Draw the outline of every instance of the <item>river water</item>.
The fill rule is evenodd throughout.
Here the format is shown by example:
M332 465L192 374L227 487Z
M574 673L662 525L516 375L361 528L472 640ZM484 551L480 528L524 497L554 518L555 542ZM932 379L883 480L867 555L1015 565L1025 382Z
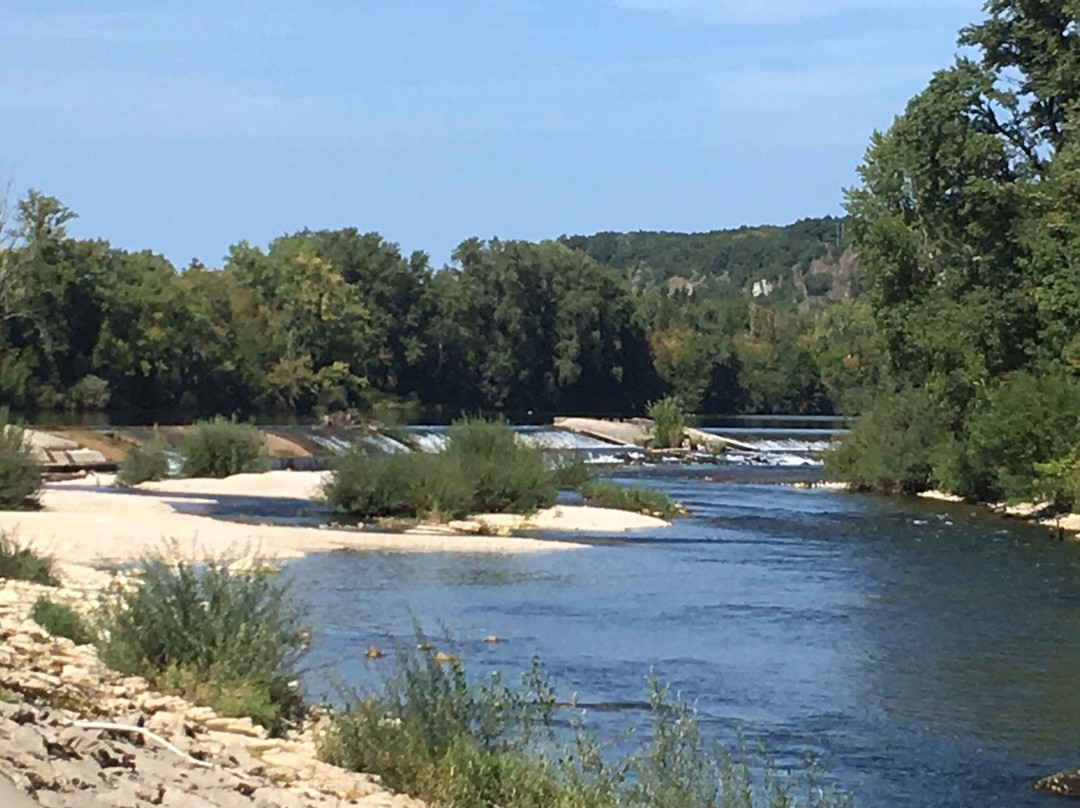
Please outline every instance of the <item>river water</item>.
M369 643L384 648L410 637L416 620L432 634L451 633L473 672L521 670L538 653L561 691L599 708L586 711L590 725L605 734L642 721L643 689L650 670L697 704L707 733L728 743L741 726L783 763L808 750L831 763L836 781L866 806L1038 806L1054 799L1029 792L1031 781L1062 768L1080 766L1080 550L1047 532L963 506L776 485L799 470L744 466L631 467L608 473L620 483L659 487L687 506L691 514L670 528L617 538L587 537L587 550L529 555L331 555L310 557L289 565L297 592L308 598L315 634L305 685L310 696L333 698L335 687L372 683L387 660L369 661L362 656ZM491 633L507 641L489 646L482 639Z

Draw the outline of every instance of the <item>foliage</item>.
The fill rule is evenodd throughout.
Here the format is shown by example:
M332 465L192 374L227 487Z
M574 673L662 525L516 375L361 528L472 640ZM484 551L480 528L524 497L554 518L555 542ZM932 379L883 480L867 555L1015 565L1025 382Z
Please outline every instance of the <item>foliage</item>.
M661 517L669 517L683 514L684 510L680 505L672 501L666 493L653 489L635 486L622 486L606 481L592 481L582 486L581 493L584 500L589 504L600 507L631 511Z
M518 440L515 432L504 423L465 417L453 423L447 432L445 454L452 461L457 463L463 478L472 490L470 507L473 512L526 513L551 504L555 498L555 489L541 451Z
M436 454L411 453L387 455L369 455L356 448L335 456L331 471L323 490L324 499L338 510L363 518L391 517L396 518L456 518L466 515L470 509L472 493L457 461L442 453Z
M142 443L132 446L121 464L117 477L117 482L125 486L133 486L143 482L159 480L166 478L170 470L168 454L168 445L165 439L155 430L152 436Z
M31 451L26 434L20 427L5 423L0 418L0 510L25 510L36 509L43 482L40 467Z
M18 580L23 580L46 585L56 585L57 581L54 574L54 562L51 557L38 554L28 545L23 545L6 532L0 530L0 578Z
M181 474L186 477L207 477L220 478L241 473L263 472L269 468L265 437L256 427L218 416L211 420L195 423L185 434L180 449L182 457Z
M75 214L54 197L30 190L9 216L0 202L0 230L8 233L0 251L0 402L34 416L42 410L94 410L196 419L226 413L242 418L271 410L306 416L345 410L388 412L381 401L420 402L444 415L477 410L640 414L646 402L671 392L690 410L828 411L831 407L811 381L827 369L800 343L824 297L802 299L800 290L819 275L832 277L831 298L853 293L857 286L840 219L805 220L785 228L750 228L718 234L607 234L536 243L471 239L460 243L450 266L438 271L422 252L406 256L379 235L355 230L303 231L279 237L264 248L240 242L232 246L221 271L195 263L180 269L152 251L128 252L100 240L75 240L65 227ZM785 314L784 342L751 331L747 283L764 278L779 284L765 305Z
M453 655L447 663L434 652L403 648L397 654L396 668L385 676L381 689L358 699L342 713L334 714L331 726L319 739L322 759L345 768L377 774L392 788L448 808L478 808L495 805L511 808L714 808L752 808L767 805L830 807L851 804L848 797L835 793L812 769L803 774L780 773L768 760L752 760L742 751L734 758L701 736L694 709L650 678L648 689L652 727L649 739L641 748L617 759L583 728L574 711L569 730L557 731L555 693L536 658L522 677L521 687L509 686L497 672L485 681L470 681L463 664ZM425 637L418 632L418 647L431 648Z
M804 271L814 259L832 256L843 249L842 221L831 217L816 219L805 219L785 227L761 226L691 234L640 231L632 233L601 232L591 236L562 237L561 241L574 249L583 251L596 261L617 268L636 286L665 284L665 290L675 292L680 286L666 284L669 279L699 277L703 280L725 278L733 290L740 291L757 279L763 278L775 281L787 277L793 267ZM707 290L699 288L692 293L696 296Z
M478 512L527 513L552 503L555 498L554 471L547 469L542 451L518 441L514 432L504 423L462 418L448 429L445 449L437 454L413 453L383 456L365 454L360 448L343 453L336 458L323 492L326 501L340 510L361 518L386 517L412 518L434 516L450 518Z
M653 428L650 444L653 448L676 448L681 446L685 437L685 430L688 425L688 418L680 401L671 395L649 403L646 409L647 416L652 420Z
M34 604L31 613L31 618L52 635L68 638L78 645L87 644L93 641L94 637L82 616L68 605L55 603L45 596L40 596Z
M257 564L249 571L233 571L223 562L212 562L200 567L158 558L141 561L138 582L103 609L103 661L121 673L144 675L157 686L210 706L226 715L245 715L278 733L300 715L302 704L293 683L297 676L297 662L305 646L306 632L300 627L301 614L288 598L287 585L275 580L274 574Z
M551 482L557 489L578 489L593 479L593 473L581 455L576 452L564 452L560 451L547 453L546 461L551 473Z
M1080 446L1075 446L1066 456L1049 461L1035 464L1035 476L1033 487L1037 499L1050 505L1056 512L1073 510L1080 500Z
M938 483L971 499L1020 498L1050 491L1055 499L1068 498L1068 452L1080 439L1076 375L1080 339L1080 297L1076 296L1080 174L1074 137L1080 85L1075 79L1080 40L1075 11L1069 4L992 0L985 5L986 19L964 29L960 38L971 54L936 74L886 133L875 134L860 172L860 186L848 192L849 234L860 259L891 383L900 393L879 399L865 419L872 419L834 455L833 470L860 483L893 481L905 489ZM934 404L927 423L914 424L914 436L901 437L912 410L896 403L921 398Z
M1080 381L1059 372L1034 375L1027 372L1020 372L1005 379L974 406L965 424L962 438L967 467L975 471L967 479L956 481L950 487L958 493L985 500L1007 499L1014 500L1028 499L1036 495L1036 466L1066 457L1080 434Z
M911 389L879 397L854 425L851 433L843 437L825 453L825 472L830 477L847 481L858 490L873 490L904 493L915 493L932 487L934 480L934 459L939 448L946 444L948 433L941 411L923 391Z

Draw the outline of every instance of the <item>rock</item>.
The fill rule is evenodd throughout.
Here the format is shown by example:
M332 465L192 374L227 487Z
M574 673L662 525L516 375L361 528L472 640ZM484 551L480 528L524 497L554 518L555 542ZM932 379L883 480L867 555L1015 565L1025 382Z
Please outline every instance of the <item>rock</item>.
M369 645L365 653L365 657L369 659L377 659L385 657L385 653L378 649L373 645Z
M1066 797L1080 797L1080 770L1066 772L1060 772L1038 781L1032 787L1034 791Z
M259 788L251 796L256 805L261 803L279 808L308 808L307 803L297 794L287 789L281 788Z
M435 654L433 658L436 663L441 664L446 664L458 662L459 658L455 655L440 651Z
M505 641L495 635L489 635L484 638L484 642L490 644L495 644Z
M266 738L266 731L262 728L255 725L250 718L231 718L218 716L201 722L208 728L222 732L238 734L256 738Z

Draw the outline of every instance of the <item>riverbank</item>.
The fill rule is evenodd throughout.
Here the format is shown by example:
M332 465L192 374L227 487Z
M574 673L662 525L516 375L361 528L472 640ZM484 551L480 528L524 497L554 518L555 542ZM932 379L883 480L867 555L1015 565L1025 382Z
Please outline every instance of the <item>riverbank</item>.
M38 804L58 808L83 808L94 805L130 808L157 805L179 808L279 808L363 806L367 808L422 808L423 802L389 792L372 776L347 772L319 761L316 754L317 722L311 722L282 739L271 739L248 719L227 718L174 696L153 692L140 677L122 677L104 666L92 646L77 646L66 638L54 637L28 617L34 602L42 595L87 613L120 581L107 576L90 581L64 578L60 588L0 579L0 800L4 805L8 783L17 793L32 795Z
M501 553L545 552L578 549L584 545L571 541L517 537L509 534L521 530L615 533L666 526L665 520L634 513L581 506L555 506L528 516L482 515L449 524L421 524L403 531L365 530L339 526L305 527L227 521L210 515L219 505L240 500L309 500L317 495L325 476L319 472L279 471L260 474L243 474L223 479L178 479L146 484L130 489L112 487L112 477L103 475L46 485L42 498L42 509L34 512L0 512L0 528L61 564L85 567L125 564L160 551L164 542L174 542L185 555L197 561L226 556L257 556L267 560L289 560L313 553L340 551Z

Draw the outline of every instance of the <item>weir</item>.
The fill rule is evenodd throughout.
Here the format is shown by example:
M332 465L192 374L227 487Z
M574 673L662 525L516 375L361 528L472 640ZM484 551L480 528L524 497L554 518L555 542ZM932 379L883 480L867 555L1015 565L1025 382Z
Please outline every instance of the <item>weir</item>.
M438 452L445 446L447 427L436 425L407 426L380 432L356 426L296 425L262 425L274 468L323 469L332 457L357 445L370 454L398 454L413 451ZM708 428L688 430L691 443L701 451L683 452L682 459L695 462L746 465L791 466L819 465L817 455L827 447L836 429L756 429ZM547 451L577 453L589 463L599 464L646 460L649 456L643 446L649 435L649 422L642 418L619 421L565 418L550 426L512 426L521 441ZM36 455L46 472L61 474L115 470L131 447L144 441L154 432L150 427L115 427L32 430L29 434ZM169 426L157 430L174 449L180 445L185 428Z

